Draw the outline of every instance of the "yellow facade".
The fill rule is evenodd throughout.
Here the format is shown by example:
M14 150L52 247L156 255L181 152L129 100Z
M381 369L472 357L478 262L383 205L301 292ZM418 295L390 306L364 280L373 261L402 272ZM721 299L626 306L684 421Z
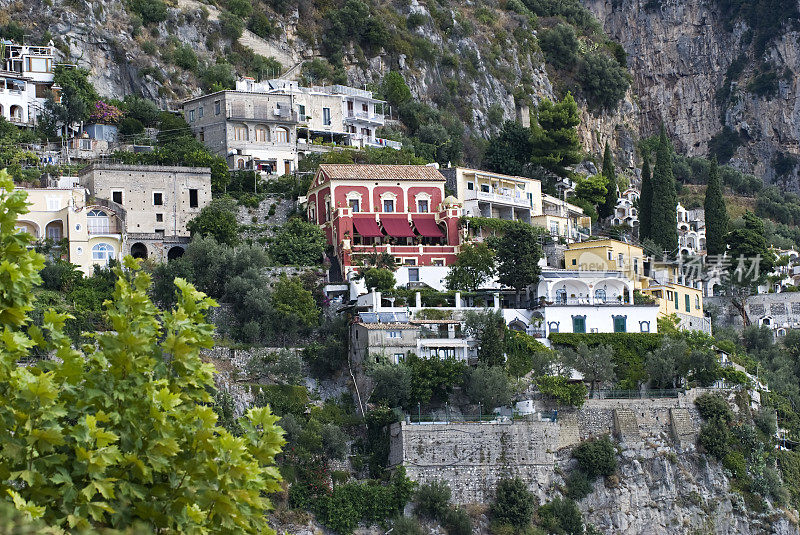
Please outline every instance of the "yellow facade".
M637 246L611 239L601 239L569 244L565 254L565 268L572 270L601 271L622 271L634 280L636 289L642 289L644 253L642 248Z
M669 283L665 284L654 284L647 287L642 290L643 294L653 296L659 305L659 316L667 316L673 314L679 314L692 316L698 318L704 318L703 303L703 297L702 290L674 283Z
M19 217L16 227L32 235L37 241L49 239L56 243L66 240L62 256L75 265L85 274L90 275L93 271L95 265L106 265L111 258L119 259L122 248L122 235L118 218L113 211L103 206L87 204L85 189L77 186L76 188L21 188L28 193L29 212Z

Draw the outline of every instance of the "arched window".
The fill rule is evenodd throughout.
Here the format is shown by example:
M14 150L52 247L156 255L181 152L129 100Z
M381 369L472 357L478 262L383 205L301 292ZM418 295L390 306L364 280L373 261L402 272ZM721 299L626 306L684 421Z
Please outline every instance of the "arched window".
M108 214L102 210L94 209L87 214L88 230L90 234L106 234L110 232L110 220Z
M289 143L289 133L287 129L282 127L280 127L275 130L276 136L275 141L279 143Z
M556 304L566 304L567 300L567 294L566 289L557 289L556 292Z
M595 290L594 297L595 302L599 302L601 303L605 302L606 298L606 293L605 289L599 288Z
M114 258L114 249L111 245L104 243L100 243L92 247L92 260L97 263L104 265L108 264L109 261Z
M255 132L255 142L265 142L269 141L269 137L268 130L263 127L256 127Z
M10 109L10 115L12 120L22 121L23 119L23 110L21 106L16 105L12 105Z

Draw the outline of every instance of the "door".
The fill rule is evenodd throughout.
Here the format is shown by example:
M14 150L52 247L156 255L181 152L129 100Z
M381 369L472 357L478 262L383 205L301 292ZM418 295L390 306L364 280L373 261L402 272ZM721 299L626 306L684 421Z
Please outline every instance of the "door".
M348 101L347 104L348 116L352 117L354 115L353 110L354 112L354 106L352 101Z
M287 175L291 174L292 170L291 164L293 163L289 160L286 160L285 163L285 173L283 173Z

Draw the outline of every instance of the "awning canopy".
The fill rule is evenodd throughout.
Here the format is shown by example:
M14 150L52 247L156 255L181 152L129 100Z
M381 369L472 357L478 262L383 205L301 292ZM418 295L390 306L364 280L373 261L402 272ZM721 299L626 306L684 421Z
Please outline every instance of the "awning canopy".
M443 237L444 234L436 223L435 220L435 216L419 216L413 215L412 219L417 231L421 236L428 237Z
M406 216L382 216L381 219L384 229L389 236L396 237L414 237L415 235L409 224L408 220Z
M372 217L355 217L353 220L355 229L361 237L379 237L383 236L376 220Z

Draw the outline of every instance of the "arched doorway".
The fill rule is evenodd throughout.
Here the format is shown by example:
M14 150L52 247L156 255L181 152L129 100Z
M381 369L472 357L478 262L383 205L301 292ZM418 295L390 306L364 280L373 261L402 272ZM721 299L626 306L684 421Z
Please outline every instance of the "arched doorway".
M185 252L183 248L178 246L173 246L175 247L170 248L168 252L167 257L169 261L174 260L183 256L184 252Z
M139 259L146 259L148 255L147 246L139 241L131 246L131 257Z
M54 241L60 241L63 237L63 224L61 220L57 220L51 222L46 225L45 232L45 237Z
M10 108L10 116L11 120L17 122L21 122L24 120L22 107L18 105L12 105Z

